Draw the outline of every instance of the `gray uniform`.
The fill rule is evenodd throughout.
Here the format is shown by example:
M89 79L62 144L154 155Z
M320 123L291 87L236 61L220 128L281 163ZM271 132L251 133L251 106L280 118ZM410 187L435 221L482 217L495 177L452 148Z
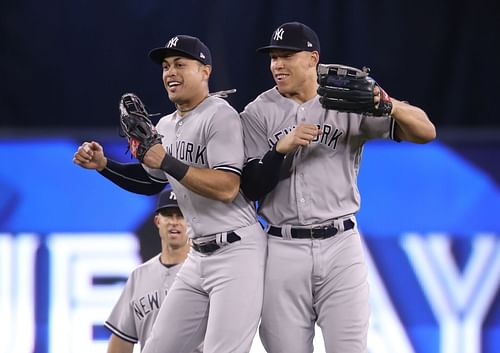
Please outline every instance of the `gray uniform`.
M199 344L205 335L204 353L237 352L248 352L258 325L262 304L264 272L267 239L258 222L253 205L240 193L233 202L227 203L207 198L191 191L162 171L145 167L152 179L161 180L169 179L183 214L193 231L190 235L194 243L216 233L217 242L223 247L208 255L191 251L160 311L151 336L143 352L156 352L189 353ZM163 135L163 143L168 153L190 166L223 170L241 174L244 157L241 122L237 112L223 99L216 97L208 97L195 109L181 118L176 112L162 118L157 125L158 132ZM223 243L228 231L234 231L242 240L229 244ZM170 317L175 317L176 325L171 324Z
M376 117L328 111L322 108L317 97L301 105L279 94L278 89L274 88L263 93L247 106L241 114L244 132L245 153L248 160L261 159L277 141L301 122L316 124L324 132L308 146L299 148L296 153L285 158L286 175L260 204L259 212L268 223L281 228L281 236L269 235L263 312L260 330L261 338L268 352L304 353L313 351L314 323L318 323L322 330L327 352L355 353L365 351L369 315L367 273L358 231L354 228L344 231L345 220L355 221L354 215L359 209L360 199L356 181L364 142L376 138L391 138L394 127L393 119L386 117ZM308 228L334 224L339 231L335 236L325 239L296 239L291 236L291 228Z
M159 311L160 307L180 268L181 264L170 267L165 266L161 263L158 255L136 268L129 277L122 292L109 317L104 325L114 334L124 340L134 344L139 342L142 348L149 336L153 324ZM171 325L175 325L175 321L171 319ZM194 352L202 352L201 347Z

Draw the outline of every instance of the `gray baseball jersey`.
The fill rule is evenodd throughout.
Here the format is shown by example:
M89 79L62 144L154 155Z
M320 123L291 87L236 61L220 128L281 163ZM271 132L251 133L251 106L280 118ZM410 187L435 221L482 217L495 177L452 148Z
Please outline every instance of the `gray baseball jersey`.
M160 119L157 125L158 132L163 135L163 144L169 154L190 166L230 171L241 175L244 158L241 123L237 113L224 99L217 97L208 97L194 110L182 117L175 112ZM227 203L207 198L191 191L173 178L168 178L168 174L161 170L144 167L152 178L163 181L168 180L177 196L178 202L186 220L192 228L194 237L237 229L253 224L257 222L255 211L253 206L240 192L233 202Z
M364 259L360 237L357 228L344 229L344 224L355 224L355 214L361 205L356 181L364 142L376 138L391 138L394 130L394 122L391 118L366 116L322 109L318 96L302 104L282 96L275 87L263 93L247 106L241 114L244 133L246 160L261 159L277 141L300 123L316 124L323 132L309 146L299 148L295 154L286 156L283 166L286 172L273 190L264 199L259 208L259 212L270 224L281 227L281 236L269 235L260 335L264 346L268 352L304 353L313 352L314 327L316 323L322 328L326 353L365 353L369 316L369 301L366 265ZM298 239L293 237L292 228L307 228L334 223L339 233L326 239ZM351 223L344 223L349 218Z
M241 114L244 130L245 152L247 160L261 159L277 141L300 123L314 123L324 131L311 145L299 149L288 163L294 171L289 178L281 180L271 193L267 195L260 207L260 214L270 223L276 225L316 225L346 215L353 214L359 210L360 199L356 181L364 142L376 138L391 138L394 126L393 119L386 117L376 117L345 113L322 109L318 97L301 105L290 99L283 97L275 87L263 93L247 106Z
M115 305L105 325L110 331L119 337L134 344L140 342L141 347L144 347L145 342L149 336L153 324L159 311L160 307L180 268L181 264L170 267L163 266L159 258L159 254L148 261L140 265L132 272L127 281L119 299ZM172 318L170 324L175 326L175 318ZM202 352L199 348L196 352Z
M168 179L177 197L178 203L193 231L192 238L219 233L222 237L226 232L234 231L242 240L227 244L210 254L202 254L195 250L191 251L161 308L143 352L148 353L174 352L179 353L190 353L204 338L204 353L232 352L237 353L248 352L258 326L262 307L265 259L267 247L266 236L258 222L254 206L240 193L233 202L226 203L204 197L191 191L176 180L160 170L145 168L151 178L162 180ZM176 112L162 118L157 125L158 132L163 135L163 145L172 156L191 166L230 171L240 175L244 160L243 136L241 121L237 112L223 99L216 97L208 97L192 111L181 117ZM170 325L169 317L176 317L176 325Z

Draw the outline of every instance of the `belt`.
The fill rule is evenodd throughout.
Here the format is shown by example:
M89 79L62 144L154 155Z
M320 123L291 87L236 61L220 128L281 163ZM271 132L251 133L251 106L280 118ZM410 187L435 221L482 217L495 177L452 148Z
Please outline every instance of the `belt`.
M338 233L338 229L332 224L329 225L309 228L291 228L290 232L292 238L303 239L324 239L329 238L334 236ZM268 230L268 234L275 236L282 237L282 228L280 227L271 226ZM343 221L344 231L354 228L355 223L351 219L347 219Z
M234 231L230 231L232 232L213 234L215 235L204 236L199 240L195 239L192 240L192 248L198 252L204 254L208 254L213 252L231 243L241 240L241 237L237 235ZM201 239L206 238L210 238L213 237L211 240L203 241ZM224 238L224 233L226 235Z

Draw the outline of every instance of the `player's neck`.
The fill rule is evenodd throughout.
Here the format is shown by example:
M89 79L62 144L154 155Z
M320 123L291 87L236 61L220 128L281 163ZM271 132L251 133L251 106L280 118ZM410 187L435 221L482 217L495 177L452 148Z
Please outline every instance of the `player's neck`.
M295 92L292 92L284 94L280 92L282 95L288 98L293 100L299 104L303 104L309 101L315 97L317 93L317 89L318 85L315 82L311 84L304 87L304 86L299 90Z
M188 113L195 109L208 97L208 93L201 95L194 99L188 102L183 103L175 104L177 111L180 116L183 116Z
M175 248L168 246L164 247L160 256L160 262L165 265L181 263L185 260L190 249L190 246L189 241L186 246Z

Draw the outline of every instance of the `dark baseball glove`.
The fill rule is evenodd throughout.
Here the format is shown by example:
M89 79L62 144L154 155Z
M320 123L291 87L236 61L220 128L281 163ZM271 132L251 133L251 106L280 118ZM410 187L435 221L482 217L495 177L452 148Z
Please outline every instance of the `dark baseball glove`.
M320 102L325 109L330 109L345 112L350 112L362 114L369 114L377 116L390 115L392 108L392 102L386 92L378 85L374 79L369 76L370 69L363 66L362 70L344 65L332 64L319 64L317 69L319 86L317 92L320 96ZM380 91L380 102L374 103L374 89L377 85Z
M126 93L121 97L119 105L121 130L120 135L127 138L128 142L128 149L133 157L142 162L146 153L152 146L162 143L161 139L162 137L157 131L151 121L143 103L134 93Z

